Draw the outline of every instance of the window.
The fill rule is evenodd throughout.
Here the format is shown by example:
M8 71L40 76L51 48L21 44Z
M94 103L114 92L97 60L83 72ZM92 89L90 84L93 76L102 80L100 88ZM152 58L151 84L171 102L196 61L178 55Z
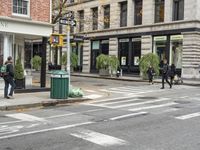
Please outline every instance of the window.
M173 21L179 20L183 20L184 18L184 0L174 0L173 3Z
M110 28L110 5L106 5L108 6L104 6L104 29Z
M84 30L84 11L82 10L83 11L79 11L79 32L83 32Z
M92 27L93 25L93 30L97 30L98 28L98 7L92 9L93 15L93 22Z
M13 13L15 14L24 15L28 15L29 13L29 0L13 0Z
M164 22L164 0L155 0L155 23L162 22Z
M120 27L128 26L127 25L127 2L123 2L122 4L121 2L121 8L120 21Z
M137 25L141 25L142 23L142 0L135 0L135 11L134 15L135 13L134 17L135 19L133 20L135 20L134 24Z

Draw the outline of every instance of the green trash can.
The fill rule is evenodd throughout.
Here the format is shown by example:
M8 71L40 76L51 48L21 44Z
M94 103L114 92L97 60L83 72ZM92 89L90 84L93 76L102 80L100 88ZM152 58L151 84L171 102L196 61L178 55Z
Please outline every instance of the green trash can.
M62 70L55 70L57 71L52 71L51 74L51 90L50 97L53 99L66 99L68 98L69 88L69 77L67 72Z

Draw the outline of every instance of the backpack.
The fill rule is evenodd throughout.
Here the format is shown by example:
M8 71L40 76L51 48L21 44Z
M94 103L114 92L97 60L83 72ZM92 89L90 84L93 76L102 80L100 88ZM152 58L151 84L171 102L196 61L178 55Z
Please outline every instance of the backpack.
M0 69L0 77L3 77L8 74L7 71L7 65L2 65Z

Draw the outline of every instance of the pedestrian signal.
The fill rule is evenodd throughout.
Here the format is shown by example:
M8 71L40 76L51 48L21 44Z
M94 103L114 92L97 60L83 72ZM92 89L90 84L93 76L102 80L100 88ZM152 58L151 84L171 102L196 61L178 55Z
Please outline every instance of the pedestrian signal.
M54 46L63 46L63 35L59 34L52 34L50 37L50 43Z

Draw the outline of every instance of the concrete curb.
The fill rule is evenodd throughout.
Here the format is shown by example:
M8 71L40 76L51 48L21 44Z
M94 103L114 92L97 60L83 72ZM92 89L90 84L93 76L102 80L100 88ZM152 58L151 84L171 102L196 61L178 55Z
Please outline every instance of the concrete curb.
M28 104L10 105L12 106L0 106L0 111L7 111L14 110L27 109L32 108L43 107L43 108L47 107L58 106L69 105L74 103L78 103L91 100L92 99L84 98L69 98L71 99L62 100L64 99L60 100L56 99L55 101L44 101L36 103Z

